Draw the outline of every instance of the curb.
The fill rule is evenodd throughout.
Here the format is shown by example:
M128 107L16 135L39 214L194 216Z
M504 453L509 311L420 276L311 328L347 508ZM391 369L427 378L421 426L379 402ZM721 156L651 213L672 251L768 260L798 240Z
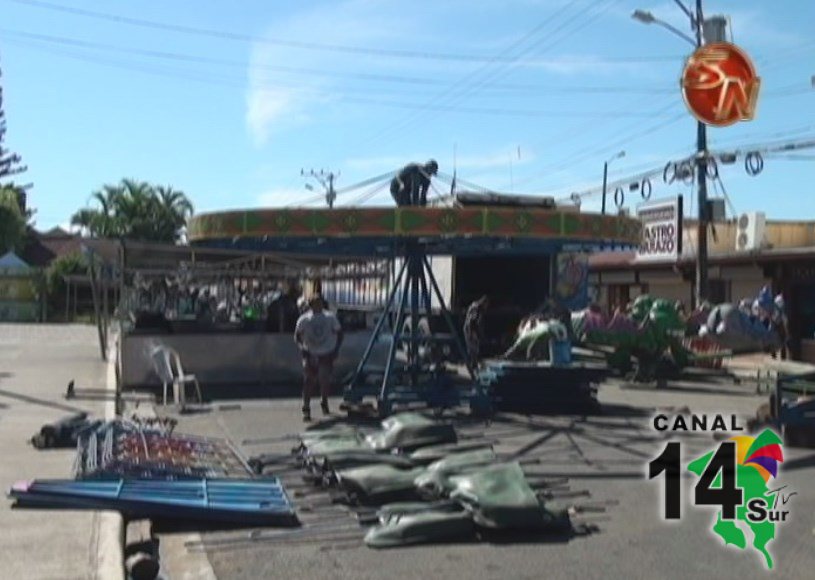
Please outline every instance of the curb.
M197 552L187 551L186 543L199 543L202 539L200 533L196 532L169 534L161 539L159 560L162 572L166 577L173 578L204 580L218 580L206 551ZM138 414L146 418L153 418L158 417L154 404L139 407ZM176 555L182 555L179 559Z
M125 580L124 559L125 529L123 516L118 512L112 511L98 512L98 520L96 554L94 560L96 568L93 572L95 579L108 580ZM106 386L106 390L115 395L117 386L115 366L116 356L116 337L114 337L113 345L109 348L108 355ZM104 420L111 420L116 418L116 397L105 401Z

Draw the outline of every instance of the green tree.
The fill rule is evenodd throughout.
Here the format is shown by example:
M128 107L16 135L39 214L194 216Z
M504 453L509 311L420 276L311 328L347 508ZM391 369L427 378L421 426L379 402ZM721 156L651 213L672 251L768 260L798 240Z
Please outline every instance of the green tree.
M0 186L2 186L4 181L11 176L24 172L27 168L21 164L21 159L19 155L6 149L3 145L7 128L6 125L5 114L3 106L3 93L2 84L0 84ZM0 69L0 79L2 79L2 69Z
M26 218L20 210L17 189L8 186L0 188L0 254L4 254L8 251L16 251L20 249L24 243L26 232Z
M7 180L12 176L24 172L26 168L21 165L21 159L19 155L10 151L4 147L5 136L7 129L3 101L3 91L2 84L0 84L0 254L10 250L18 250L24 242L27 218L20 206L20 197L22 190ZM0 80L2 77L2 70L0 70Z
M124 178L118 185L106 185L91 196L97 207L81 209L72 216L71 223L80 227L86 235L97 237L121 237L138 240L174 243L180 239L187 219L193 212L193 206L184 193L171 187L157 187L145 182Z
M62 255L54 259L48 266L45 271L44 281L48 312L58 315L64 308L67 285L64 279L65 276L74 275L85 275L87 272L87 262L80 252L78 252Z

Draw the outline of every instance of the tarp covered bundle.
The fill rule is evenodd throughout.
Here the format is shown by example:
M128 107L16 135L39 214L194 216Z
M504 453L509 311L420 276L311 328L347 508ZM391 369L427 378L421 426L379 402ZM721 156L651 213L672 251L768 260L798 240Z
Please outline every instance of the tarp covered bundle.
M572 526L568 510L554 509L535 491L535 487L545 486L550 495L549 481L531 484L519 463L499 456L488 441L471 436L461 444L452 424L414 413L402 413L383 421L380 430L371 433L346 429L334 429L303 434L300 447L295 449L306 468L322 476L318 482L335 487L332 498L356 506L361 523L376 523L366 534L365 541L370 547L384 548L461 539L477 539L480 533L522 530L549 531L571 531Z
M455 430L451 424L436 421L419 413L401 413L383 420L379 430L367 433L351 428L332 429L320 432L306 432L301 437L301 445L295 451L305 457L318 457L347 452L366 452L383 453L397 451L408 451L432 445L455 443L457 439Z
M517 462L478 466L472 461L487 460L487 452L468 454L470 461L461 456L445 465L465 473L441 478L442 486L449 489L448 500L425 504L415 503L385 506L378 511L379 524L369 530L365 538L366 544L376 549L432 542L438 542L469 538L474 539L478 530L509 531L569 531L572 527L568 509L549 509L530 486L521 467ZM445 471L440 465L436 474L426 474L427 478L417 478L417 483L431 481Z

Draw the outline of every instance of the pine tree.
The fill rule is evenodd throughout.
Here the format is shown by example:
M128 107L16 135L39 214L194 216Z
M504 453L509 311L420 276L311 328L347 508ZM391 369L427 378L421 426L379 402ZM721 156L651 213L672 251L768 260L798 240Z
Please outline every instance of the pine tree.
M27 213L24 208L23 198L24 190L6 179L25 171L26 167L22 165L20 156L3 147L6 130L5 114L3 107L3 98L2 83L0 82L0 254L10 250L19 249L24 242L26 231ZM2 80L2 73L0 69L0 81Z
M21 164L21 157L17 154L10 151L3 146L6 131L7 130L3 105L2 70L0 67L0 186L4 185L4 180L14 175L19 174L25 171L26 167Z

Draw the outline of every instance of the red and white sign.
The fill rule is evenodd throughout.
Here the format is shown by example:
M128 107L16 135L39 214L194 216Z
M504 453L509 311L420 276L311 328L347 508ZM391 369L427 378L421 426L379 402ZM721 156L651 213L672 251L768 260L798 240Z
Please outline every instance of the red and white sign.
M760 84L760 80L750 59L741 49L731 43L722 42L708 44L697 49L686 62L681 81L683 96L688 108L696 119L706 124L716 126L728 126L740 121L748 121L754 119Z
M637 260L655 260L676 261L681 253L682 249L682 195L665 200L657 200L641 204L637 208L637 215L642 225L642 236L640 246L636 255Z

